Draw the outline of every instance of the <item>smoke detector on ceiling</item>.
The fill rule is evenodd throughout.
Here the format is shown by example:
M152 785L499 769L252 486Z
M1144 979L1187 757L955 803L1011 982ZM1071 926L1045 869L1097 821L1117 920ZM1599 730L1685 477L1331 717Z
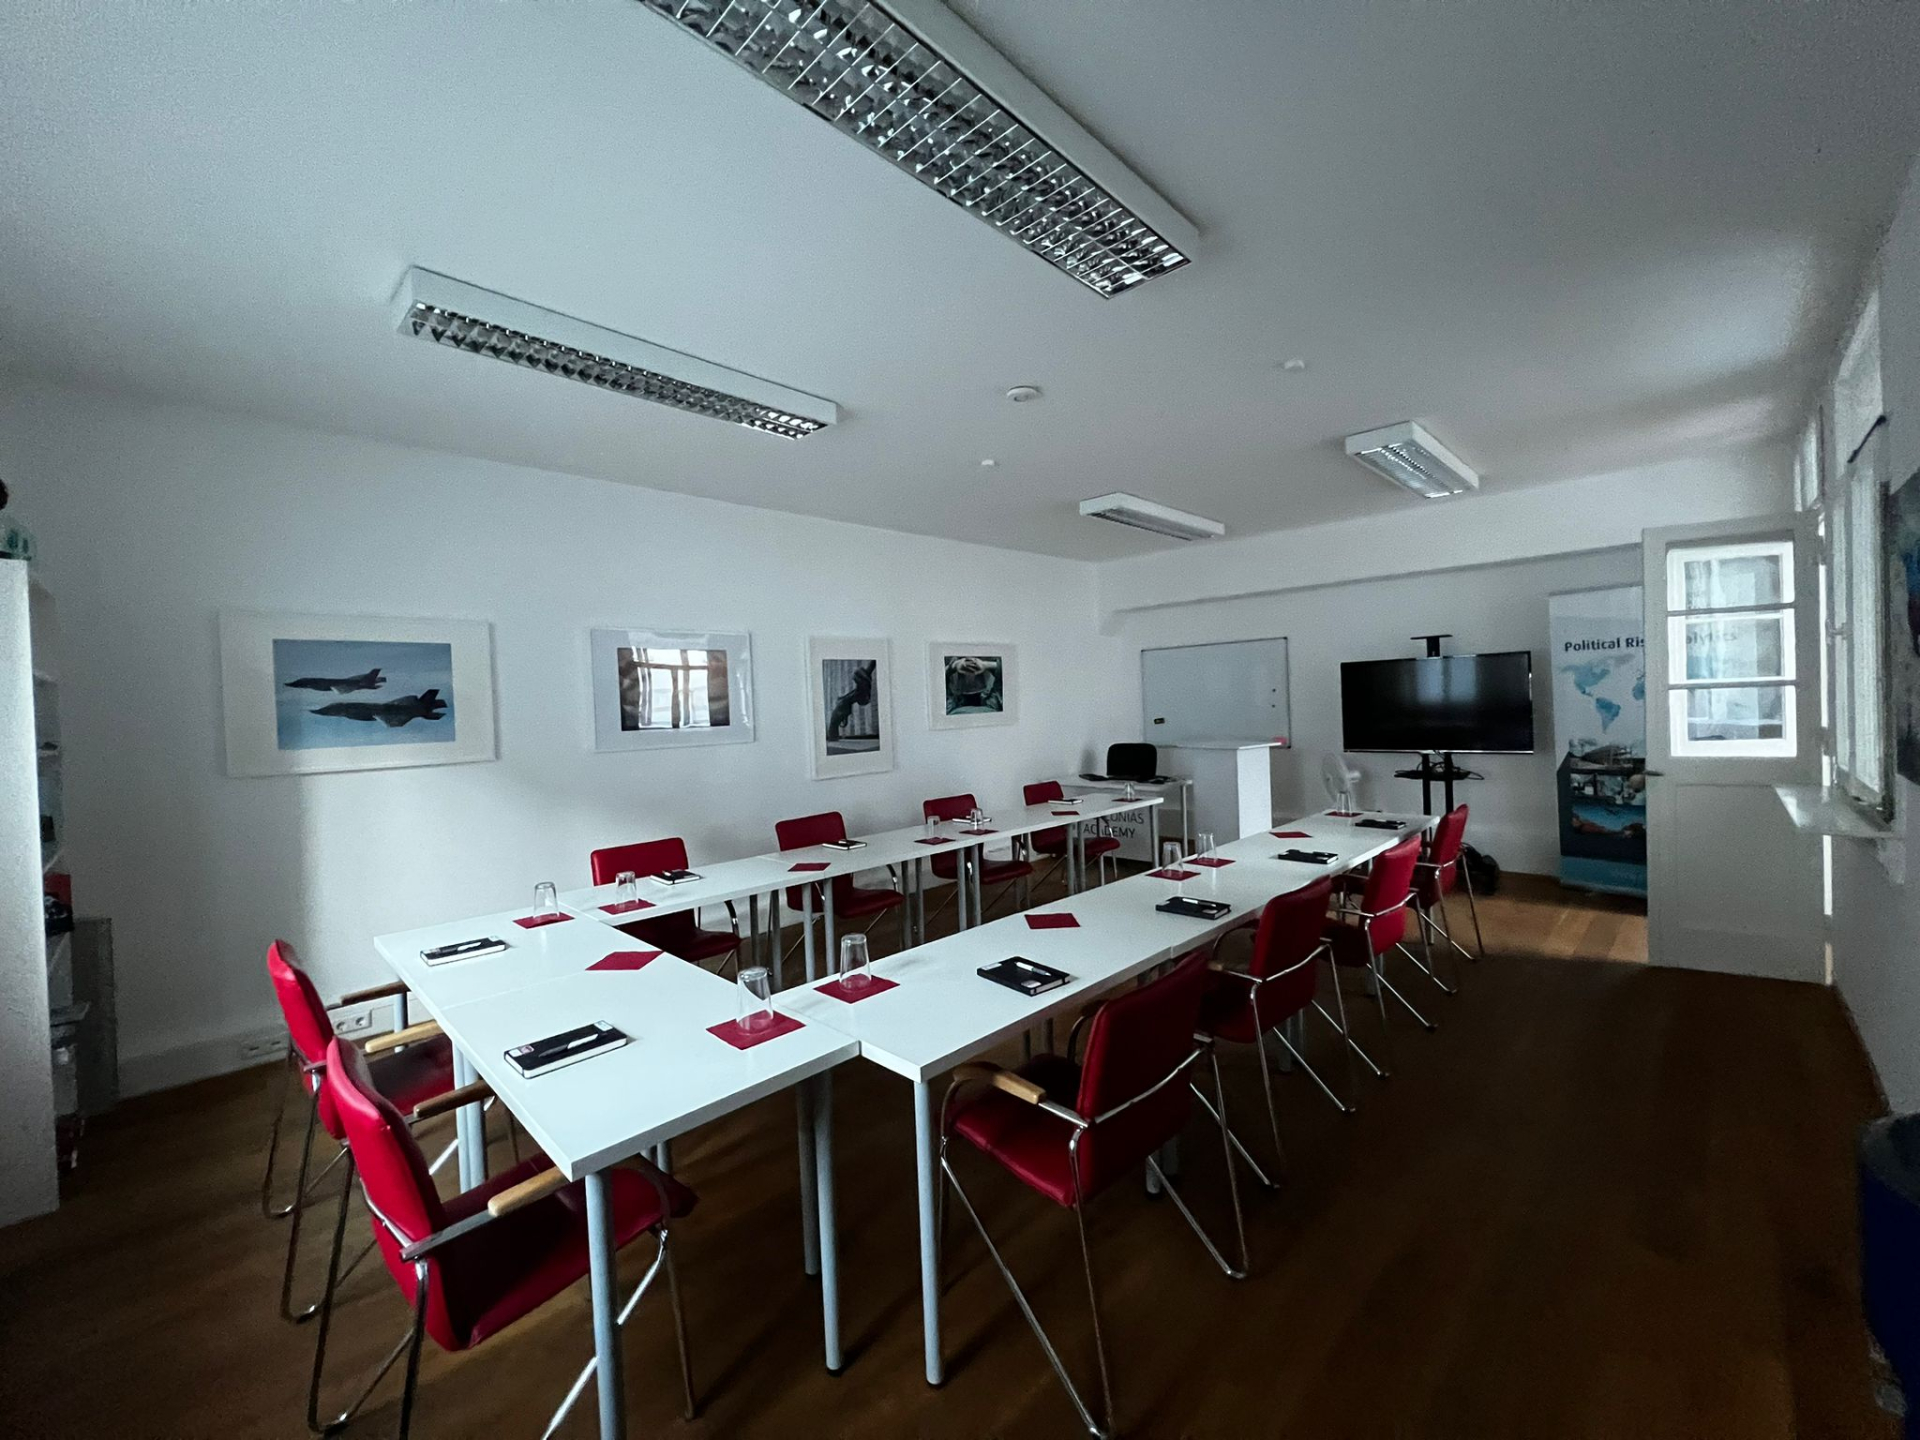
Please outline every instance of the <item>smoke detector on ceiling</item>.
M1345 453L1382 476L1424 498L1438 499L1478 489L1481 480L1477 474L1415 421L1403 423L1345 437Z
M1029 402L1041 398L1042 392L1039 387L1030 385L1017 385L1006 391L1006 398L1016 404Z

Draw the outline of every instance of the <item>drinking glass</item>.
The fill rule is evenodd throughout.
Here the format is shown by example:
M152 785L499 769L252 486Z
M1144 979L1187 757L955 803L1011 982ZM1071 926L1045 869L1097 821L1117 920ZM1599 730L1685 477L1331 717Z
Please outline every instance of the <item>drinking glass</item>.
M924 833L929 837L936 835L942 822L940 817L929 813L924 820Z
M1131 780L1124 783L1121 798L1125 801L1131 802L1138 798L1135 786Z
M617 891L617 902L623 905L630 904L638 898L639 890L637 877L633 871L620 872L616 879Z
M843 936L840 941L839 977L844 987L854 990L863 988L872 982L871 961L868 938L865 934L856 933Z
M1216 842L1213 832L1199 831L1196 835L1196 857L1212 857ZM1218 868L1210 866L1199 866L1204 875L1206 887L1210 892L1217 888Z
M1161 847L1161 869L1176 874L1182 873L1182 847L1178 841L1165 841ZM1185 881L1176 881L1176 896L1185 895Z
M770 970L763 966L742 968L738 973L737 998L738 1002L737 1021L741 1030L751 1032L762 1030L773 1023L774 1013L771 1001L772 979Z
M540 882L534 888L533 914L537 916L544 916L558 913L557 890L554 882Z

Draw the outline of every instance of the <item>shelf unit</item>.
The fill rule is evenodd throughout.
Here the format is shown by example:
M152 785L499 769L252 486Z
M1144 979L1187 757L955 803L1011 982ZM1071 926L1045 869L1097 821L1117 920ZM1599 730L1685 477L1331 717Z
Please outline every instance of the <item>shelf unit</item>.
M72 1003L72 935L48 936L45 897L50 890L62 892L70 908L71 892L64 865L63 753L60 747L54 597L21 560L0 559L0 1091L8 1100L0 1112L0 1226L56 1208L60 1159L53 1010Z

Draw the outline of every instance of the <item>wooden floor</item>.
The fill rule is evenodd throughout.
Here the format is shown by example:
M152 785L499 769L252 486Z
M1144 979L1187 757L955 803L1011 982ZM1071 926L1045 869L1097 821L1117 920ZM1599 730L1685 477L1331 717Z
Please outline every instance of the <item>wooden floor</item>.
M1871 1405L1866 1336L1858 1317L1850 1149L1854 1128L1875 1108L1869 1074L1831 993L1816 988L1573 958L1637 953L1645 933L1620 904L1581 902L1538 881L1482 906L1494 958L1468 970L1457 999L1419 991L1442 1025L1432 1036L1396 1025L1397 1075L1360 1085L1360 1114L1342 1119L1298 1075L1283 1077L1281 1103L1293 1170L1283 1192L1248 1196L1257 1270L1240 1285L1216 1272L1171 1209L1128 1184L1101 1198L1093 1220L1124 1430L1138 1437L1687 1437L1888 1437L1895 1427ZM677 1235L703 1413L679 1421L666 1314L650 1297L626 1337L632 1434L696 1437L1049 1437L1075 1434L1073 1415L975 1238L956 1244L946 1305L949 1380L936 1392L921 1379L910 1117L905 1083L858 1063L842 1070L836 1098L847 1373L829 1378L819 1364L817 1292L800 1275L792 1103L769 1102L681 1141L675 1163L704 1197ZM127 1104L89 1133L87 1161L60 1213L0 1235L0 1431L11 1437L297 1437L311 1336L272 1311L283 1231L253 1210L269 1074L258 1070ZM583 1288L467 1357L425 1351L415 1433L423 1437L534 1436L589 1344ZM1069 1360L1086 1374L1090 1339L1068 1216L978 1167L977 1197ZM336 1349L336 1391L400 1333L404 1311L385 1273L368 1267L346 1284ZM1186 1185L1209 1224L1226 1217L1218 1141L1196 1122L1186 1142ZM1228 1094L1245 1122L1258 1105L1250 1053L1229 1055ZM388 1435L396 1415L390 1388L350 1434ZM622 1257L630 1278L648 1259L645 1241ZM593 1434L590 1406L565 1431Z

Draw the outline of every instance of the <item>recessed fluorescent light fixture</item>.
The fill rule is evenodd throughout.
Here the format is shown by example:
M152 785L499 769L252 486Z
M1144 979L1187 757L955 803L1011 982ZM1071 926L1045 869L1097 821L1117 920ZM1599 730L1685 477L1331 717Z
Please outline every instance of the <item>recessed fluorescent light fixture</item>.
M1184 217L953 13L930 0L639 0L906 172L1105 298L1188 264L1199 233Z
M1425 498L1437 499L1478 489L1480 481L1476 473L1417 423L1407 422L1346 437L1346 453L1379 474Z
M1098 518L1180 540L1216 538L1224 534L1226 527L1220 522L1169 507L1127 493L1117 492L1082 501L1078 508L1083 517Z
M412 267L404 277L395 299L395 321L398 332L442 345L790 439L802 438L838 420L838 406L829 401L421 269Z

